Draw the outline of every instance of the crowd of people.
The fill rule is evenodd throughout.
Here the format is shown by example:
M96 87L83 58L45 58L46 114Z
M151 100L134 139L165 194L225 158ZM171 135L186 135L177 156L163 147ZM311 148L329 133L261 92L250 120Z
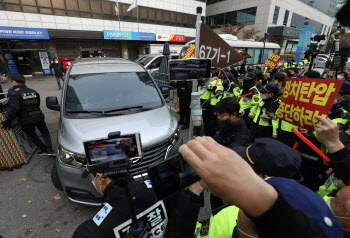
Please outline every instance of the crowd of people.
M344 81L328 117L314 116L320 123L315 125L315 131L308 131L276 118L276 112L279 107L287 78L323 78L318 72L310 70L300 74L297 68L283 68L287 65L279 64L274 70L265 73L265 68L247 66L243 63L239 68L235 66L224 70L211 80L201 102L204 108L204 128L205 137L198 137L181 146L179 152L202 179L164 200L169 220L162 237L306 237L350 237L350 85L346 72L340 72L337 78ZM72 237L88 237L92 234L96 237L114 237L113 229L130 218L127 208L123 190L110 178L103 176L104 169L97 166L85 173L84 178L90 173L92 181L96 188L115 209L99 226L91 219L82 224ZM145 184L138 184L132 181L131 192L137 212L141 212L157 202ZM197 221L200 208L203 204L203 189L210 191L211 218L204 221ZM328 155L331 162L327 163L312 149L291 132L294 127ZM181 84L179 90L191 88L191 85ZM115 197L116 191L121 195ZM298 146L293 150L296 141ZM182 117L184 123L186 117Z

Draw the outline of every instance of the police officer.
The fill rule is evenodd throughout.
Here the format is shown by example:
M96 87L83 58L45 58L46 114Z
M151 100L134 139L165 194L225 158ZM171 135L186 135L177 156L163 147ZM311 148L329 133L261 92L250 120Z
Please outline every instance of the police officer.
M3 92L1 85L2 83L6 83L8 79L7 76L7 69L5 64L1 59L0 62L0 76L1 80L0 85L0 99L2 99L6 97L2 94Z
M179 99L180 109L180 119L179 124L183 124L183 126L179 129L184 130L185 130L190 127L189 126L190 122L190 108L191 98L192 86L192 82L190 81L180 81L176 83L176 86Z
M259 102L258 108L254 116L249 113L249 117L253 116L253 122L250 129L256 138L267 137L272 137L273 128L272 127L272 121L276 119L276 112L279 106L281 100L278 98L279 86L273 83L268 83L262 88L258 90L261 94L261 99Z
M55 155L53 150L49 132L46 124L44 118L44 116L40 108L40 95L34 90L28 88L25 84L25 80L24 76L18 74L11 77L13 87L9 90L8 95L8 101L10 109L6 117L6 121L2 122L2 127L5 129L10 129L13 119L18 116L19 118L22 129L26 132L29 137L40 149L39 155ZM45 144L40 140L35 131L36 127L40 132L43 137Z
M241 95L245 95L251 93L253 93L251 95L243 97L244 98L239 99L240 107L240 112L243 118L246 120L248 119L248 115L253 105L254 106L260 99L260 94L258 90L255 85L256 85L256 81L257 75L252 72L250 72L246 75L241 75L239 82L241 90Z
M127 198L123 187L116 181L109 177L103 178L103 174L111 170L108 163L91 166L87 166L87 170L83 172L82 177L84 180L91 176L91 181L96 190L104 196L105 205L103 209L111 210L107 214L103 212L103 214L98 220L92 218L84 222L77 228L72 237L73 238L82 238L89 237L104 238L115 237L113 229L130 219L130 215ZM139 214L157 202L152 191L146 187L144 183L140 184L133 180L131 180L129 185L131 196L134 197L133 204L136 214ZM95 217L99 215L98 212Z
M341 128L342 128L350 121L348 118L347 120L347 115L350 111L350 104L348 100L346 100L348 95L350 95L350 83L347 82L343 82L340 89L338 94L334 102L334 104L329 115L329 118L334 122Z

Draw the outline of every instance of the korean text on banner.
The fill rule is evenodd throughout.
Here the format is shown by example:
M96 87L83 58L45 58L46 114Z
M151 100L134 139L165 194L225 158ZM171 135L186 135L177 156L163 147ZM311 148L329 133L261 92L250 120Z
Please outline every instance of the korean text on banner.
M193 58L195 55L195 46L194 44L190 44L190 45L186 51L183 57L181 58L184 59Z
M281 58L282 56L278 54L273 52L270 56L265 63L265 66L272 70L273 69L274 69L278 62Z
M305 51L306 52L308 47L310 44L314 29L313 27L309 28L303 28L301 31L300 37L299 39L298 46L296 52L295 60L296 64L299 64L300 61L304 59L305 55Z
M281 119L292 124L312 131L314 130L314 126L318 121L313 118L317 115L326 118L331 108L343 81L337 80L313 79L307 79L307 80L300 78L291 78L286 80L285 88L280 106L277 112L277 118Z

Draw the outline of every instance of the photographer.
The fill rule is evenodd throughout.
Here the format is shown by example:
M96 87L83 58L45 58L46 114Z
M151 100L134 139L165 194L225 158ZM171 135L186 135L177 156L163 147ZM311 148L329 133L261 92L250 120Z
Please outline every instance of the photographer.
M102 164L91 166L87 166L87 170L82 174L82 178L86 179L90 174L91 178L91 181L98 192L104 195L104 200L111 206L111 211L104 218L100 218L99 225L92 218L84 222L77 228L72 237L75 238L83 238L87 237L102 238L115 237L113 229L119 225L130 219L130 211L129 211L127 198L123 188L116 182L109 177L103 178L103 173L107 172L111 170L108 163ZM131 179L130 184L130 188L131 196L134 197L133 202L136 214L139 214L157 202L151 190L147 188L144 183L140 184Z

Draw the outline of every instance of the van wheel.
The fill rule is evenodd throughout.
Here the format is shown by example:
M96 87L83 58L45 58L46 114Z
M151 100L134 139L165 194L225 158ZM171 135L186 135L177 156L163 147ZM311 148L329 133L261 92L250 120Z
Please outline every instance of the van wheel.
M56 164L55 162L52 168L51 175L51 179L53 184L55 188L61 191L63 191L63 188L61 183L59 177L57 170Z

